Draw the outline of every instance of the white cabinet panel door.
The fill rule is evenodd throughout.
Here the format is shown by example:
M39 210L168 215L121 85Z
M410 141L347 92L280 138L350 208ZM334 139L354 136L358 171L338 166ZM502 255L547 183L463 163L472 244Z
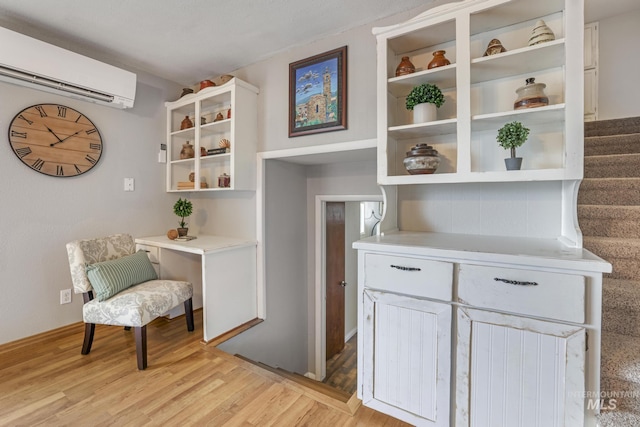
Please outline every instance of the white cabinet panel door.
M567 427L584 425L584 396L585 328L466 308L460 308L457 315L459 332L457 345L456 426Z
M434 426L449 426L450 398L451 311L450 305L388 293L365 290L363 297L364 317L363 404L415 425Z

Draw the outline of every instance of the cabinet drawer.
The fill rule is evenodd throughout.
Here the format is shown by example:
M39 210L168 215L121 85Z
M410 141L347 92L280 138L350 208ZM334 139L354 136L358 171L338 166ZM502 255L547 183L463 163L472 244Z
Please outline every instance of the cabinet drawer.
M579 323L583 323L585 319L585 276L549 272L491 267L462 264L459 269L458 301L470 305L515 313L549 318Z
M158 264L159 262L159 248L155 246L146 245L142 244L138 244L137 243L136 248L137 251L142 250L146 252L151 262L154 263Z
M366 287L389 291L409 295L440 299L441 300L450 301L452 297L453 267L452 263L416 258L369 253L365 255L364 282Z

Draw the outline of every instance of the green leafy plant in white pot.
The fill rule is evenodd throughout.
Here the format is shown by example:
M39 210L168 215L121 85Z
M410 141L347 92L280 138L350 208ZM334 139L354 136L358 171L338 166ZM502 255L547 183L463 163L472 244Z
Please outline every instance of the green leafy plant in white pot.
M422 123L436 120L437 114L437 108L440 108L445 101L444 95L438 86L429 83L425 83L414 87L406 98L406 108L409 110L413 110L413 124Z
M192 204L189 200L180 198L174 205L173 208L174 212L177 216L181 218L179 223L180 227L177 229L179 237L187 236L188 232L187 224L184 219L192 214L193 208Z
M515 121L506 124L498 130L498 134L496 138L502 148L510 150L510 158L505 158L505 163L507 170L520 170L522 162L522 157L516 157L516 148L522 146L526 141L529 135L530 129L523 126L521 122Z

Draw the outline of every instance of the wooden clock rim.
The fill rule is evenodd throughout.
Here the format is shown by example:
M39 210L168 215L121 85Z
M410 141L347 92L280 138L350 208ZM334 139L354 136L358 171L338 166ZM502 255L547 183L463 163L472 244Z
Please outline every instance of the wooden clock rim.
M95 168L99 162L104 150L103 140L100 131L93 121L85 114L77 109L63 104L50 102L45 102L41 103L37 103L26 107L22 109L13 117L9 123L7 135L11 150L21 163L30 169L43 175L58 178L73 178L81 176ZM14 123L19 117L22 114L26 111L37 106L50 106L63 107L69 110L71 110L83 116L93 127L95 129L101 145L100 154L95 163L87 169L79 173L72 175L56 175L48 173L35 169L25 162L15 150L13 143L11 140L11 129Z

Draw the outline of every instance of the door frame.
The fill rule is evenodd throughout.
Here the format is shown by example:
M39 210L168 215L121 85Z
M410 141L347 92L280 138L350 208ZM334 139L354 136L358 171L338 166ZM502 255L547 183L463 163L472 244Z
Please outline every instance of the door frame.
M314 264L315 290L315 346L314 369L312 373L316 380L321 381L326 377L326 361L324 356L326 352L326 305L325 301L326 291L326 273L325 250L326 224L325 211L327 202L384 202L384 195L316 195L315 200L315 260ZM358 284L354 283L349 286L355 286Z

